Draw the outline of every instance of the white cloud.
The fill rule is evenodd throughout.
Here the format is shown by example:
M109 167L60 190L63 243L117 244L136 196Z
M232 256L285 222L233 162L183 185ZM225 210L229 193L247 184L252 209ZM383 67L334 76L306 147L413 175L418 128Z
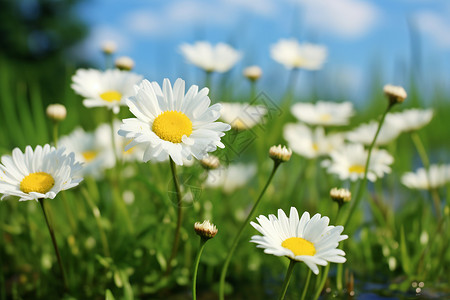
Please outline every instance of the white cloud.
M300 5L302 5L303 12L302 14L308 27L319 29L331 34L335 34L344 38L357 38L362 36L371 30L375 26L380 14L379 9L374 5L370 3L357 0L300 0Z
M432 39L436 45L444 49L450 49L450 22L448 18L445 18L433 12L429 11L422 11L415 14L414 19L420 31L424 34Z

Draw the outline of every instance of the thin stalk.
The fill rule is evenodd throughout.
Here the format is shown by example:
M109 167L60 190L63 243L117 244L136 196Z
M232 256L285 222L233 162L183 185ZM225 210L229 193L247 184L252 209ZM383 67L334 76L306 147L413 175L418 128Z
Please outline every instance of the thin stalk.
M177 201L177 220L176 227L173 244L171 254L167 264L167 268L165 274L166 277L170 273L172 266L172 262L175 257L177 253L179 241L181 225L182 221L182 198L179 181L177 175L175 162L170 157L170 166L173 178L174 185L176 193Z
M212 71L205 71L205 87L207 87L210 91L210 95L211 93L211 83Z
M62 280L63 278L63 283L65 290L68 290L68 287L62 262L59 250L57 244L53 229L48 220L47 214L45 209L44 200L45 199L39 199L40 206L41 206L46 223L50 234L53 245L57 258L61 274Z
M336 282L336 287L338 291L342 291L343 287L343 264L339 264L337 265Z
M378 126L376 133L369 147L368 152L367 159L365 165L363 180L361 184L359 186L355 199L352 204L349 212L346 218L343 223L344 228L350 220L354 212L358 206L361 200L364 193L367 182L367 177L369 166L372 151L374 147L377 138L381 129L383 123L387 114L393 105L389 103L387 108L383 114L379 123Z
M280 162L275 161L273 169L266 183L246 219L242 224L238 232L233 241L230 251L229 251L224 264L222 268L219 287L219 296L220 300L224 300L224 294L225 280L229 264L239 242L241 236L244 230L248 224L253 214L257 208L263 196L274 176L274 175L280 164Z
M293 68L290 73L288 81L288 84L286 92L286 96L291 97L293 97L295 93L295 88L298 80L299 74L299 69L297 68Z
M308 267L309 270L306 281L303 292L302 293L301 300L304 300L306 296L310 281L312 272Z
M327 280L330 267L330 263L328 263L323 273L323 276L318 287L314 296L313 300L317 300L319 297L325 285L326 281Z
M192 290L193 300L196 300L196 285L198 269L199 264L201 256L207 241L207 239L201 238L200 244L200 248L196 257L196 259L194 265L194 270L192 284Z
M251 84L250 93L250 97L249 102L251 102L255 100L256 96L256 82L258 81L254 80L250 80L250 86Z
M59 132L58 128L59 130L59 122L55 121L53 123L53 140L55 148L57 148L58 142Z
M110 112L110 119L111 135L111 139L112 147L114 154L116 165L116 170L117 180L119 180L120 169L119 168L121 161L119 161L119 156L117 152L116 141L116 136L114 130L114 113L111 109Z
M278 299L281 300L283 300L287 291L288 286L291 278L296 261L294 260L290 260L290 262L285 278L282 286L280 295Z

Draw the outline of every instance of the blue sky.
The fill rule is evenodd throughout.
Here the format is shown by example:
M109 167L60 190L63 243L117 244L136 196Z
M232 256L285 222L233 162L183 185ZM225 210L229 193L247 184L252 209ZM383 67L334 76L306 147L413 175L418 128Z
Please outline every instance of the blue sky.
M327 98L335 90L346 90L351 100L360 101L367 96L367 90L374 66L380 67L386 82L406 85L411 67L417 68L420 63L423 88L429 87L436 82L450 82L450 0L380 0L376 1L344 0L177 0L170 1L150 0L92 0L83 2L78 8L78 13L90 27L90 35L82 45L79 53L102 65L102 58L98 49L104 40L114 40L118 45L117 55L126 55L133 58L137 65L135 71L149 79L161 82L165 76L173 80L181 76L192 83L202 85L201 73L192 66L186 64L178 49L180 43L207 40L213 43L226 42L243 52L243 59L231 72L238 80L243 67L258 63L263 69L265 74L259 88L277 95L289 73L270 58L269 47L281 38L295 37L301 41L321 44L327 46L329 55L325 67L316 74L327 87ZM413 47L420 56L412 57L410 27L420 39L420 47ZM299 90L307 90L310 74L302 74Z

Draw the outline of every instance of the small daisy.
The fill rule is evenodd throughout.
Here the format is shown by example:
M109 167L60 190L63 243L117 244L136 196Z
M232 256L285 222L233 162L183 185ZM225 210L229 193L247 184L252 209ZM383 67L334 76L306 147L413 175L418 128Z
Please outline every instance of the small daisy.
M253 127L258 124L262 123L263 119L267 112L266 107L260 105L254 106L248 104L242 103L222 103L221 115L221 119L227 123L231 125L231 127L237 130L242 130L249 129Z
M359 144L348 144L340 148L331 152L330 155L331 160L322 161L322 166L327 168L329 173L337 174L341 180L349 179L353 181L364 178L365 166L368 154L368 151L364 149L363 145ZM390 173L391 171L390 165L394 162L393 158L386 150L380 149L373 149L371 155L367 176L368 179L373 182L378 178L383 177L385 173Z
M81 164L75 161L75 157L73 153L66 155L63 148L57 149L47 144L43 146L37 146L34 151L30 146L27 146L23 154L19 148L13 149L12 156L6 155L2 156L0 167L0 193L3 194L2 200L8 196L15 196L20 197L19 201L32 200L36 200L47 198L53 199L60 191L69 189L76 186L83 180L79 175L81 168Z
M414 131L420 129L426 125L432 120L433 116L433 109L408 109L401 112L394 113L390 114L392 120L398 124L399 130L403 132L407 132Z
M367 146L371 144L376 133L379 123L378 121L371 121L371 122L364 124L359 125L358 127L346 133L346 137L350 142L363 144ZM392 117L392 114L387 114L376 141L375 144L377 146L381 146L386 145L397 139L401 132L401 126L397 119Z
M281 39L276 44L272 45L270 50L272 59L283 65L288 69L300 68L310 70L318 70L322 68L327 56L327 50L324 46L307 43L300 44L296 39Z
M333 134L325 135L325 130L321 127L319 127L312 129L303 124L291 124L286 125L284 128L284 137L288 143L289 147L296 153L310 159L329 154L333 150L342 146L344 142L344 138L342 134Z
M319 101L316 103L298 103L294 104L291 108L292 113L297 119L310 125L333 126L337 126L348 125L350 117L352 117L354 113L353 106L351 102L336 103L334 102Z
M296 208L292 207L288 218L282 209L278 209L278 218L272 214L268 217L261 215L257 218L258 224L251 221L251 225L262 234L253 236L250 242L256 243L258 248L263 248L265 253L277 256L285 256L293 260L302 261L317 275L320 271L317 265L326 266L328 262L339 263L344 263L346 260L344 251L338 248L339 242L348 238L348 235L341 235L344 229L343 226L329 226L329 218L317 214L310 218L310 213L304 212L300 219Z
M118 133L125 138L133 140L125 147L125 151L139 144L144 144L145 150L143 157L144 162L151 160L164 161L170 158L178 165L183 165L183 158L189 160L193 157L200 160L210 152L214 151L218 148L225 148L224 144L220 140L226 130L230 130L230 125L216 121L220 116L221 104L216 104L211 106L207 88L198 91L198 86L194 85L185 93L185 81L179 78L172 87L168 79L164 79L162 90L156 82L151 83L147 80L143 80L135 89L137 94L127 100L127 104L136 118L125 119Z
M187 62L196 66L208 72L218 72L222 73L231 69L241 58L242 54L229 45L224 43L219 43L214 46L205 41L199 41L191 45L186 43L180 45L180 49Z
M228 166L227 168L222 167L212 170L208 170L208 176L205 182L205 186L215 188L222 187L224 192L229 194L238 188L244 186L255 176L256 172L256 165L237 164L233 164Z
M112 110L116 115L120 110L120 106L125 104L125 99L130 96L134 95L134 91L133 86L142 80L142 76L126 71L121 71L117 69L102 71L91 69L79 69L72 78L73 82L71 86L74 91L85 98L83 102L84 106L89 107L100 107L104 106Z
M111 133L96 129L96 132L86 132L81 128L76 128L73 132L66 136L61 137L59 141L59 146L62 146L74 153L76 160L83 163L83 167L82 172L83 176L92 176L99 179L102 175L104 170L111 168L115 165L115 160L114 153L111 148Z
M420 168L414 172L409 172L404 174L401 178L401 182L406 186L411 189L427 190L431 188L438 188L443 186L450 182L450 165L431 165L428 172L424 168Z

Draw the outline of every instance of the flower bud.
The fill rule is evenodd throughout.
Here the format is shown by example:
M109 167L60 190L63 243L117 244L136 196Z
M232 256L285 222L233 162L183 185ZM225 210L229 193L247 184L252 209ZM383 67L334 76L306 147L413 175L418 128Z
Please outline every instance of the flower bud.
M210 223L210 221L209 220L205 220L203 223L197 222L194 225L194 229L197 234L204 239L206 239L207 240L212 238L217 234L218 230L214 224Z
M213 155L208 155L208 156L200 160L200 162L203 168L205 168L206 170L210 170L217 169L220 165L220 163L219 158Z
M330 190L330 196L332 200L336 202L340 205L351 201L351 192L348 190L344 188L341 188L339 189L335 187Z
M254 65L256 66L251 66L244 69L243 71L243 75L247 78L252 81L255 81L259 79L262 75L262 69L258 66Z
M272 146L269 151L269 155L274 161L279 162L285 162L289 161L292 154L292 150L287 148L284 146L279 145L277 146Z
M132 58L125 56L124 56L117 58L115 61L115 67L121 70L126 71L131 71L134 67L135 64Z
M397 103L401 103L406 99L407 95L407 94L403 87L399 86L396 86L388 84L389 85L385 85L383 89L384 93L387 97L389 99L390 105L393 105Z
M47 107L46 112L47 116L52 120L58 122L62 121L66 118L67 112L65 106L61 104L51 104Z
M102 52L105 54L109 55L113 54L116 50L117 48L117 44L113 41L104 41L102 45Z

